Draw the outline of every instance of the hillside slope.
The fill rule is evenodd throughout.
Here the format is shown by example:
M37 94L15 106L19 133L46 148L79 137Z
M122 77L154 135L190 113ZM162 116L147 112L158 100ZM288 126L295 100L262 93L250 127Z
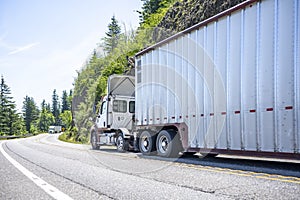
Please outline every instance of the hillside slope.
M162 20L158 25L158 29L165 33L156 34L156 41L159 41L169 36L186 29L198 23L230 8L246 0L182 0L184 1L179 1L174 4L168 11Z

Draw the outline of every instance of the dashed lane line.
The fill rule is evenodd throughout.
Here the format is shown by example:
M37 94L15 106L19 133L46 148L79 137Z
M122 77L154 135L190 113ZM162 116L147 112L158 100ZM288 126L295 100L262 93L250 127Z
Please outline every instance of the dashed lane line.
M27 169L18 162L8 155L3 148L2 144L4 144L4 142L0 142L0 151L7 160L15 167L21 172L28 178L32 181L39 187L52 197L57 200L72 200L72 198L66 194L62 192L56 188L39 177Z

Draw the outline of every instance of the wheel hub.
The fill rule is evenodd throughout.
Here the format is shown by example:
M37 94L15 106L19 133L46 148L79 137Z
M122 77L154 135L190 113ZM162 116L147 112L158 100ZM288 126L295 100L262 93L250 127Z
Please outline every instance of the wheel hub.
M122 146L123 144L123 139L120 135L120 137L118 137L118 146Z
M141 151L144 152L148 152L151 144L150 143L149 138L146 136L142 136L141 139L141 144L140 142L141 147Z
M143 143L144 147L147 147L148 145L148 141L146 139Z
M165 153L166 153L166 152L168 149L168 140L165 136L161 136L163 137L159 138L159 142L158 147L160 151L160 152Z

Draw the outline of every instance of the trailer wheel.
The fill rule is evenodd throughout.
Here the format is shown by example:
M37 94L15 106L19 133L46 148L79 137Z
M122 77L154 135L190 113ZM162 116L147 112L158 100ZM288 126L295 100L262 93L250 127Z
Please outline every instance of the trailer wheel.
M125 140L122 133L119 133L116 139L116 144L118 152L124 152L128 150L128 145L129 147L128 141Z
M180 152L178 134L176 134L176 132L172 130L163 130L158 134L156 142L157 150L158 155L164 157L174 157L178 156L179 150Z
M140 152L144 155L150 155L154 153L156 149L155 148L155 135L151 135L151 133L150 132L145 130L145 131L142 132L139 138L139 146Z
M91 138L90 142L91 140L92 149L95 150L99 150L100 149L100 145L97 144L97 135L95 131L93 130L91 133Z

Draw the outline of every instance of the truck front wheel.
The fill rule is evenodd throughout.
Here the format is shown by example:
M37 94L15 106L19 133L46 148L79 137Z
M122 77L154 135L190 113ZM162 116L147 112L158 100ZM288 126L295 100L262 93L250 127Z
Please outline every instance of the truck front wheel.
M91 133L91 141L92 149L95 150L99 150L100 148L100 147L97 143L97 135L95 131L93 130Z
M119 133L116 139L116 144L118 152L124 152L128 150L129 149L129 145L127 140L125 140L122 133Z
M146 130L142 132L139 138L139 146L140 152L144 155L149 155L153 154L156 149L155 148L155 135L151 136L153 135L148 131L146 131Z
M156 142L157 150L158 155L164 157L174 157L178 156L179 150L179 141L178 136L175 131L171 130L163 130L158 134Z

